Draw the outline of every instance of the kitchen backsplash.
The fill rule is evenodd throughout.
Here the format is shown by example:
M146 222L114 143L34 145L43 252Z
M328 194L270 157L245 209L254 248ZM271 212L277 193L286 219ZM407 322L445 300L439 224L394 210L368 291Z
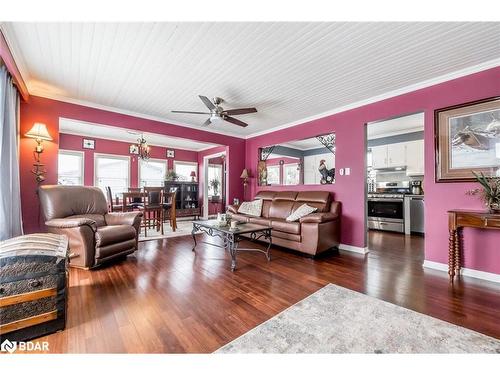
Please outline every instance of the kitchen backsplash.
M377 171L374 179L377 183L380 182L393 182L406 181L423 180L423 176L407 176L405 171Z

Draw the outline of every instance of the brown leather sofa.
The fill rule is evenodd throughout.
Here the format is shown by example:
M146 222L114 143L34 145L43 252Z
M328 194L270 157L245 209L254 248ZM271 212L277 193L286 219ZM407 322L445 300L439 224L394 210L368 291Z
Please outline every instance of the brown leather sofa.
M272 191L260 191L254 199L263 199L263 204L261 218L238 213L238 206L229 206L228 210L233 218L239 221L272 226L272 242L277 245L299 251L313 256L332 248L338 248L340 241L340 202L331 201L331 193L322 191L305 191L301 192L291 191L276 192ZM298 222L287 222L286 218L294 211L304 203L317 208L316 212L303 217Z
M108 213L107 201L102 191L96 187L49 185L39 187L38 193L48 232L65 235L69 238L70 258L70 266L84 268L92 268L112 259L133 253L137 248L142 213L137 212L115 213Z

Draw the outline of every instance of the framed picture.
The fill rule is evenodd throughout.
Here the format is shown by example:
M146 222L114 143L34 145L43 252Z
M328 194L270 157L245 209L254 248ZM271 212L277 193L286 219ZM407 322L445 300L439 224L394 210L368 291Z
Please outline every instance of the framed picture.
M131 144L129 147L129 153L132 154L138 155L139 153L139 149L138 145L134 144Z
M82 147L85 149L95 149L95 140L91 139L83 139L83 142Z
M487 176L500 175L500 96L483 100L440 109L435 111L436 168L436 182L475 181L472 171L477 173L482 172Z
M167 158L174 158L175 156L175 150L167 150L166 153Z

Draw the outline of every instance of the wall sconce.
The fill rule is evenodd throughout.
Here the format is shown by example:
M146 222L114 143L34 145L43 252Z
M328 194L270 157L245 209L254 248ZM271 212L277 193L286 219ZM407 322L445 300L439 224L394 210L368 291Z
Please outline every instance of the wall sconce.
M246 188L248 184L249 174L248 170L245 167L242 172L240 177L243 181L244 193L244 197L245 199Z
M42 183L45 179L44 173L47 171L43 168L45 165L40 163L40 154L44 151L42 142L43 140L52 141L53 139L48 132L46 125L42 123L34 123L33 127L25 134L26 137L35 139L37 144L35 149L33 153L35 161L34 165L33 163L34 168L32 172L35 176L37 183Z

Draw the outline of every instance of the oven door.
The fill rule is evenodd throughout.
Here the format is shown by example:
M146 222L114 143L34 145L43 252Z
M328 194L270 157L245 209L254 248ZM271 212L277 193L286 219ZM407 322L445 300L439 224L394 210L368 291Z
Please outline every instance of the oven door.
M384 220L396 222L403 221L404 219L404 206L403 199L385 198L369 198L368 201L368 211L367 215L369 220Z

